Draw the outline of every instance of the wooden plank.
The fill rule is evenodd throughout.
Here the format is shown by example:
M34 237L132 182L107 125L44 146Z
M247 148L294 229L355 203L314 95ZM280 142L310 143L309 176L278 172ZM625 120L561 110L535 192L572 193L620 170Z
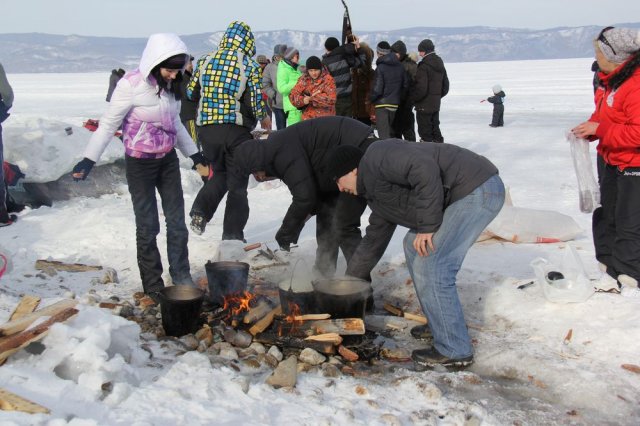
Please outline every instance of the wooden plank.
M275 316L282 314L282 308L279 304L278 306L265 315L265 316L255 323L248 331L254 336L261 333L269 327L273 321Z
M0 326L0 337L9 336L13 334L18 333L28 328L33 322L42 317L54 315L66 309L77 305L77 300L71 299L65 299L43 308L12 321L10 321Z
M326 334L321 334L310 336L305 338L305 340L310 341L325 342L330 343L336 346L340 345L342 343L343 339L339 334L335 333L324 333Z
M0 388L0 409L7 411L18 411L33 414L38 414L42 413L45 414L51 413L49 409L12 393L5 389Z
M243 323L248 324L252 323L262 318L272 310L273 308L271 304L265 300L261 300L255 307L250 309L244 317L243 319Z
M406 312L401 308L397 306L393 305L389 303L384 303L383 308L387 311L396 316L403 317L410 320L423 324L427 324L427 319L425 316Z
M343 319L331 319L314 321L310 323L311 327L316 330L316 334L332 333L336 333L340 335L361 335L365 334L365 328L364 321L360 318L345 318Z
M332 316L329 314L306 314L302 315L294 316L293 320L296 321L306 321L321 320L328 319Z
M41 301L41 297L26 295L21 298L18 304L9 318L9 322L23 317L27 314L32 313L37 307Z
M35 268L41 270L54 269L58 271L77 272L96 271L103 270L102 266L96 265L96 266L77 263L67 263L59 261L47 260L40 259L36 261Z
M32 342L44 337L54 323L65 321L75 315L79 311L74 308L68 308L53 315L47 320L31 329L8 337L0 342L0 362L6 360L9 356L18 351Z

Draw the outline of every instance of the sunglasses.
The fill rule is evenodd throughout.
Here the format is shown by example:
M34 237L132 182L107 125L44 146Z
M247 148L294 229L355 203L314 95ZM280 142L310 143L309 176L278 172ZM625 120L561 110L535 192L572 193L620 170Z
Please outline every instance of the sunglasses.
M617 54L615 50L608 40L605 38L604 33L609 30L613 29L615 27L610 26L603 29L599 34L597 38L597 40L608 46L612 51L614 55L618 55Z

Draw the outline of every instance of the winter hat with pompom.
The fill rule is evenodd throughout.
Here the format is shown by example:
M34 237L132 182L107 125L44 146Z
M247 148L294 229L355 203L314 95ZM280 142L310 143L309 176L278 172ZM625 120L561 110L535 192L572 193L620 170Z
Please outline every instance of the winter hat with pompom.
M638 29L622 28L612 28L608 27L601 31L596 40L597 46L609 62L618 63L623 63L632 55L640 50L640 32Z

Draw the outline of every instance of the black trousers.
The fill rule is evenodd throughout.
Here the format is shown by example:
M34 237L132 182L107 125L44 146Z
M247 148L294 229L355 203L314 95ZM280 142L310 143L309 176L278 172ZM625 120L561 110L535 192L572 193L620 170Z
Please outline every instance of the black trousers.
M156 189L159 194L166 224L167 253L170 275L174 284L186 283L191 281L188 253L188 231L185 223L184 204L178 157L174 150L161 159L142 159L126 156L125 161L127 182L132 201L136 224L137 260L144 292L149 293L161 290L164 286L162 275L163 269L156 239L160 229L156 195Z
M317 246L315 269L326 277L332 277L335 273L339 248L341 250L347 262L351 259L362 238L360 227L360 219L366 207L366 199L345 193L320 193L316 216L316 234Z
M402 139L409 141L416 141L415 124L415 118L412 105L404 103L400 105L396 112L393 124L393 132L392 137Z
M437 142L442 143L444 140L439 127L440 123L439 118L439 111L429 113L416 109L416 119L418 126L418 132L422 142Z
M335 106L336 110L336 116L341 116L352 117L353 113L352 104L351 94L347 95L349 96L337 97Z
M385 108L375 108L376 122L376 127L378 134L378 139L388 139L393 137L393 131L392 127L396 113L396 110L393 110Z
M202 215L208 223L211 220L223 198L227 194L226 207L224 217L222 239L237 240L244 240L243 231L249 216L249 208L247 196L248 177L228 172L235 169L233 155L234 149L243 142L253 138L248 128L233 124L221 124L219 125L209 125L198 127L198 137L202 144L204 154L213 169L213 178L207 181L197 195L190 212L191 216Z
M500 127L504 126L504 119L503 121L504 113L504 105L502 104L494 104L493 107L492 119L491 126Z
M592 222L596 259L607 266L607 272L616 279L619 274L626 274L640 282L640 167L626 169L620 172L616 166L606 165L602 171L600 186L602 206L594 211Z

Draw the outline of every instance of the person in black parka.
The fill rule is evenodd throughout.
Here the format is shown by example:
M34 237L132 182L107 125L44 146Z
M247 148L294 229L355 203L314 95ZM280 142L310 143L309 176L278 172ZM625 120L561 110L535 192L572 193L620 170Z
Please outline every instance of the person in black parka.
M396 112L393 124L393 137L412 141L416 141L415 124L415 117L413 111L413 105L409 101L408 92L403 94L403 98ZM417 64L407 53L407 48L404 42L399 40L391 45L391 51L395 53L400 61L405 71L405 76L407 80L410 88L414 83L417 70Z
M363 199L339 192L334 179L327 174L326 159L335 147L341 145L354 145L364 150L374 141L372 128L354 119L337 116L329 116L306 120L271 134L266 141L250 140L243 143L236 149L237 171L243 178L253 173L258 181L279 178L287 185L292 195L292 202L276 235L276 240L282 250L289 250L291 244L297 243L299 235L309 217L316 214L316 235L318 247L316 254L315 268L322 276L331 277L335 271L339 247L348 262L361 240L360 218L367 204Z
M376 64L375 77L370 96L371 103L375 106L376 124L379 138L384 139L390 138L393 133L392 127L398 107L403 99L405 94L408 90L409 86L405 71L396 54L391 52L391 48L388 42L383 41L378 44L376 49L378 57Z
M426 39L420 42L418 49L420 55L422 59L418 64L414 85L411 90L410 100L415 107L416 113L416 119L418 126L418 132L422 142L434 142L443 143L444 139L440 130L439 110L440 111L442 97L446 96L449 90L449 81L443 61L434 51L435 48L432 40Z
M504 99L506 96L500 85L496 84L492 88L494 95L486 99L489 102L493 104L493 110L492 121L489 127L504 127Z
M106 101L110 103L111 97L119 80L124 76L125 72L126 71L121 68L117 70L115 69L111 70L111 74L109 80L109 84L108 91L106 97Z

